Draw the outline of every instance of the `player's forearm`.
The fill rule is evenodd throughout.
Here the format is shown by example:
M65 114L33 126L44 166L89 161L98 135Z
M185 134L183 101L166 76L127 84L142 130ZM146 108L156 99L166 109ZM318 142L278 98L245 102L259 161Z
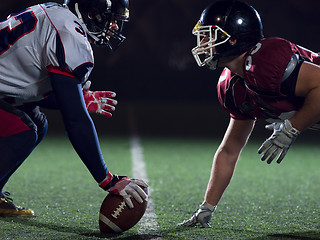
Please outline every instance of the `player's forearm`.
M215 154L211 171L210 179L208 184L207 189L205 196L205 200L212 205L217 205L225 190L229 184L233 175L234 170L240 154L247 141L254 126L255 120L240 120L230 119L229 125L221 144Z
M320 118L320 67L311 63L304 62L301 66L298 76L297 81L295 88L295 95L298 97L303 97L305 100L303 106L299 110L290 120L293 127L300 131L303 131L315 124L319 122Z
M58 104L60 108L66 129L70 140L74 148L96 181L99 183L106 177L108 170L102 156L96 131L93 122L86 109L84 102L81 85L77 79L57 74L51 74L53 88Z
M304 105L302 107L290 120L292 126L300 131L303 131L312 126L320 121L320 87L311 90L308 94L305 99Z
M238 160L238 156L231 156L222 151L223 152L217 152L214 158L214 159L211 171L210 179L208 183L207 188L205 195L205 201L212 205L217 205L221 198L225 190L228 186L230 182L233 175L237 160Z
M93 177L98 183L102 181L105 177L108 170L103 158L100 148L100 146L97 135L94 125L91 123L89 118L87 123L84 122L74 122L71 124L66 125L68 136L75 150Z

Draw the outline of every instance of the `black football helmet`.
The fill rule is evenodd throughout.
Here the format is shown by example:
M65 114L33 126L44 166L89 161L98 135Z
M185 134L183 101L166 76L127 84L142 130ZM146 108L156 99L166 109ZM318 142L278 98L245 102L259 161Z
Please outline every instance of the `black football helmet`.
M129 0L65 0L64 5L66 6L82 21L85 26L87 34L93 39L95 44L101 46L107 46L111 50L113 50L119 46L126 38L122 34L123 26L124 22L129 21ZM118 27L117 31L110 29L110 23L115 20L116 20Z
M193 29L192 33L197 36L197 46L192 49L192 53L199 66L207 66L211 69L215 71L220 57L236 57L247 51L263 38L263 29L260 17L257 11L251 6L246 3L236 0L222 0L214 3L205 8L201 15L200 19ZM202 41L203 38L207 38L208 41ZM228 40L237 40L233 42Z

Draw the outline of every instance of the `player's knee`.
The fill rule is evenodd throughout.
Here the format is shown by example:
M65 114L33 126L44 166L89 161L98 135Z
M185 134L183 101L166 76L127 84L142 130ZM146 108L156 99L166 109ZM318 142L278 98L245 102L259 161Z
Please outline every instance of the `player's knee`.
M3 143L14 151L16 152L20 152L21 150L30 148L34 148L35 145L37 141L38 137L36 130L32 129L31 130L22 132L6 137L0 140L3 142Z
M37 135L36 131L34 129L22 132L9 136L2 138L0 138L0 149L1 155L0 159L11 159L17 161L15 162L20 162L27 158L29 155L33 150L36 145L37 139Z

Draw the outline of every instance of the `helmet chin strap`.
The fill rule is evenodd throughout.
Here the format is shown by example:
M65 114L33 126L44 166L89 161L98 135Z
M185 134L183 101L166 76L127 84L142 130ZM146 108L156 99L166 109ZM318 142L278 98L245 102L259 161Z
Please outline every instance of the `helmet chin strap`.
M214 57L205 63L206 67L207 67L211 70L216 70L218 65L219 59L216 57Z

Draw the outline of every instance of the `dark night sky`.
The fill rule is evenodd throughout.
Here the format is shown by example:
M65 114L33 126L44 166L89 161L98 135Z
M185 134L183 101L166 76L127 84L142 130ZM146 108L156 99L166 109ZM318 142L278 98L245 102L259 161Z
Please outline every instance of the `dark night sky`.
M213 72L197 66L189 50L195 45L195 37L190 33L205 6L212 2L211 0L161 0L157 1L133 0L130 3L130 13L131 21L124 27L127 39L121 47L114 53L108 53L104 48L95 48L96 65L91 77L94 87L112 89L118 93L118 97L125 99L152 99L157 98L170 99L188 99L192 96L196 99L215 99L215 85L219 72ZM277 36L285 38L315 51L320 50L320 35L318 31L320 23L316 17L320 8L320 1L314 0L305 0L303 5L298 0L272 0L264 1L253 0L249 1L260 13L264 26L265 36ZM0 18L4 18L11 12L19 11L28 5L32 5L42 1L30 1L13 0L0 2Z
M125 34L128 38L115 53L108 53L105 49L94 47L95 57L95 67L90 78L93 83L91 89L110 90L117 92L118 100L125 102L145 102L149 103L156 102L179 103L186 102L193 106L190 110L190 115L199 115L198 110L194 111L194 106L202 103L217 105L216 90L215 86L220 71L210 71L205 68L199 68L194 60L190 50L196 43L195 37L191 34L191 30L198 20L203 9L213 1L209 0L155 0L151 1L143 0L130 0L130 21L125 27ZM260 13L264 27L265 37L279 36L317 52L320 51L320 24L318 18L320 6L320 0L307 0L303 1L293 0L270 0L266 1L258 0L246 1L253 5ZM9 13L19 11L30 5L42 2L33 0L12 0L0 2L0 18L4 20ZM191 123L185 128L192 128L193 117L189 118L188 113L183 112L176 124L181 126L181 119L191 118ZM210 121L216 119L202 114L201 118ZM173 123L174 116L170 119L165 115L166 121ZM121 123L122 119L121 107L118 116ZM205 123L201 122L204 126L210 126L210 122ZM162 109L160 113L166 115L166 111ZM143 121L153 121L154 117ZM154 106L148 110L158 108Z

